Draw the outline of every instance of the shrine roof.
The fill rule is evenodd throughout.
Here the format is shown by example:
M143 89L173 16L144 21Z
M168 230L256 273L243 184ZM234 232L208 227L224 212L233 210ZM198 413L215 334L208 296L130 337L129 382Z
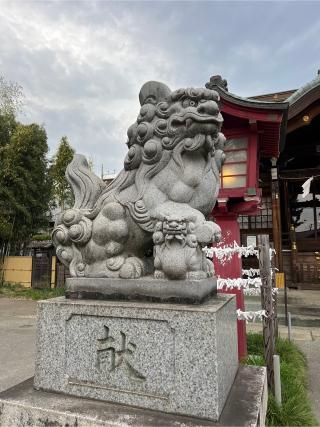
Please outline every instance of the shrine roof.
M319 87L320 85L320 74L318 74L315 78L294 92L287 100L289 103L291 105L295 103L304 96L310 94L314 89Z
M280 92L276 92L265 94L247 97L250 99L269 101L277 101L275 102L285 101L293 94L297 91L297 89L293 89L293 90L282 91Z
M289 109L288 118L290 119L294 117L301 112L306 108L320 99L320 74L318 74L317 77L312 80L303 86L291 95L287 100L289 103Z
M53 243L52 240L33 240L26 246L31 249L32 248L49 248L53 247Z
M224 80L219 76L212 76L206 86L208 88L216 90L220 95L223 100L229 101L235 104L253 108L270 109L285 109L289 104L289 117L293 116L297 113L296 110L300 110L309 104L320 98L320 72L315 78L298 89L294 89L283 91L257 95L248 97L242 97L234 94L228 91L226 79ZM298 108L296 104L302 104Z
M263 123L265 134L264 139L266 140L263 147L268 155L276 151L276 139L278 139L278 146L281 152L284 147L287 121L301 113L312 104L315 105L320 99L320 73L315 78L300 88L289 90L247 97L242 97L234 94L228 91L227 82L218 75L212 76L206 86L207 88L216 90L219 94L226 111L231 110L231 114L239 110L249 118L254 115ZM271 117L275 114L282 114L282 119L280 125L280 138L276 136L277 132L277 126L275 122ZM270 128L269 131L270 134L267 138L266 127Z
M242 97L229 92L227 86L227 82L219 76L212 76L206 86L207 88L215 90L219 93L222 102L221 111L226 114L245 119L250 123L257 123L257 132L261 133L260 146L260 155L263 157L277 157L284 147L288 108L289 104L285 101L279 101L260 99L255 99Z
M215 90L219 92L220 96L224 100L229 101L232 103L245 107L258 109L273 110L279 109L280 110L286 110L288 106L287 102L279 101L269 101L250 98L242 97L226 91L220 87L216 87Z
M233 104L237 105L251 109L274 110L286 110L288 106L287 102L271 99L264 99L265 95L260 95L261 99L254 99L259 97L242 97L238 95L232 93L228 91L226 81L222 80L221 76L212 76L209 82L205 85L208 89L212 89L217 91L222 99Z
M315 78L298 89L253 96L249 97L249 99L261 101L277 100L278 101L286 102L289 104L288 117L289 119L297 115L314 102L320 99L320 73Z

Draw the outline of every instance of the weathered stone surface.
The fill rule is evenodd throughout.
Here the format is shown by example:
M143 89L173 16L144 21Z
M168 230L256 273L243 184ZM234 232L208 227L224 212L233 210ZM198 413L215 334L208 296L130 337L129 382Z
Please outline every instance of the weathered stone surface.
M158 302L192 303L199 303L209 296L216 294L217 286L216 278L209 278L202 280L170 280L172 281L150 278L146 277L134 280L130 280L103 278L75 278L66 278L66 297L77 299L105 299L146 300Z
M217 420L223 408L238 368L235 297L228 295L219 295L200 305L145 303L122 301L67 300L63 297L39 302L38 311L38 347L36 364L35 387L79 396L103 400L173 413L189 415Z
M183 280L199 280L214 276L213 265L206 258L202 248L206 245L219 240L221 232L218 225L205 219L211 212L217 197L220 183L219 172L224 159L223 150L225 139L220 131L223 121L217 102L220 98L217 92L203 88L189 88L172 91L163 83L151 81L144 84L139 95L141 107L137 120L128 130L128 152L124 161L124 168L112 184L107 186L92 173L84 156L76 155L67 169L66 175L75 195L75 207L62 213L55 226L53 234L53 241L57 248L57 254L61 261L67 265L73 277L102 277L130 279L153 274L156 279Z
M154 427L158 426L175 427L214 426L239 426L264 427L267 397L266 372L264 367L250 366L240 366L226 403L218 422L201 419L169 414L99 401L95 400L63 395L56 393L35 390L32 386L32 378L0 394L0 425L8 427L46 427L50 426L61 427L96 427L100 426L127 427Z

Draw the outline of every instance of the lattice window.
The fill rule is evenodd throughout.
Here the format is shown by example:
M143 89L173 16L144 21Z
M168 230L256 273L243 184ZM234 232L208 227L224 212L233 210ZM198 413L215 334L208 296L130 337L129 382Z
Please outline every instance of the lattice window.
M272 201L270 196L262 196L261 210L257 215L253 216L240 215L238 219L240 225L240 229L244 230L255 229L263 229L272 228Z

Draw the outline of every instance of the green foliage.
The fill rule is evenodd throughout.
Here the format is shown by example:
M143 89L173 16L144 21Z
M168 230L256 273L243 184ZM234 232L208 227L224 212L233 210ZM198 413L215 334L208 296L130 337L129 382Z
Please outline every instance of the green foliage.
M21 109L23 94L21 86L7 81L0 75L0 200L0 252L5 252L5 248L9 246L19 249L22 243L26 242L37 230L48 223L46 216L49 204L50 184L48 179L46 155L48 150L46 133L43 127L36 124L24 125L17 121L15 115Z
M249 354L247 357L246 361L245 359L245 364L253 365L258 366L265 366L265 361L263 356L254 354Z
M276 353L280 356L281 368L282 400L282 406L278 408L273 394L269 393L267 416L267 426L315 426L317 424L312 412L307 390L307 369L306 360L303 354L293 342L278 338L276 341ZM247 338L249 355L247 359L246 363L251 364L257 364L261 365L265 364L263 353L263 338L261 334L253 334L249 333Z
M28 299L37 300L47 299L55 297L62 296L65 294L65 288L60 287L52 289L49 288L45 289L41 289L27 288L19 284L5 283L2 285L0 285L0 296L11 298L24 298Z
M39 233L37 234L36 234L32 236L32 240L37 241L42 241L51 240L51 234L47 233Z
M312 413L310 402L308 396L306 387L304 383L306 381L301 381L301 376L305 376L300 372L291 364L281 363L281 369L282 395L283 403L281 407L278 407L275 401L274 395L270 392L268 403L267 417L269 426L313 426L317 425L316 421Z
M13 114L2 114L0 109L0 161L2 160L3 156L3 151L6 146L10 143L10 140L11 136L15 130L17 125L17 123Z
M46 155L48 150L46 133L43 127L36 124L25 125L16 122L8 140L1 147L0 192L0 211L1 215L0 228L0 243L7 240L11 240L11 244L19 245L28 239L41 227L47 225L46 212L47 214L50 195L50 185L47 174L47 164Z
M247 350L249 355L259 355L263 356L263 338L262 334L254 333L248 333L247 336Z
M50 175L52 182L52 195L54 200L56 200L59 206L62 210L72 205L73 198L72 194L71 189L65 177L65 172L68 165L72 160L74 153L74 149L70 145L66 136L61 138L61 140L57 152L54 157L50 169Z

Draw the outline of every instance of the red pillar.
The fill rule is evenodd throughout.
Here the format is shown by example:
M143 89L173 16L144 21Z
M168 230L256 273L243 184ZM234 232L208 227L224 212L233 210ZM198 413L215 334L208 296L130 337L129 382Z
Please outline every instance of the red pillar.
M221 242L223 246L232 246L235 241L240 247L240 231L239 224L237 220L237 214L231 213L218 214L214 212L214 216L217 224L221 227L222 233L222 237ZM230 278L230 279L242 277L242 263L241 258L238 257L238 254L235 254L230 261L228 261L223 265L215 259L214 262L215 272L216 276L220 276L222 278ZM244 320L237 320L238 338L238 355L240 360L247 356L246 324ZM232 294L236 294L236 303L237 307L244 311L244 297L243 290L231 289L233 290L219 290L219 292Z

